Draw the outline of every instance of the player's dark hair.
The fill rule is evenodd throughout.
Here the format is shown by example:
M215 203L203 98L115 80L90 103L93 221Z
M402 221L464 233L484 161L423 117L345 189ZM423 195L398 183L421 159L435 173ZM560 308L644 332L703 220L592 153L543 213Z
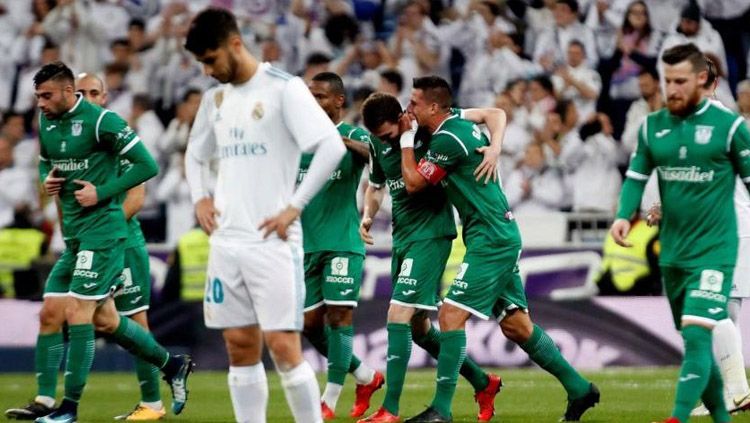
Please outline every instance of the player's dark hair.
M50 39L46 37L44 37L44 43L42 47L42 50L56 49L60 49L59 48L58 44L57 44Z
M133 18L129 21L128 25L128 29L135 27L142 31L145 31L145 21L139 18Z
M567 118L570 111L570 106L574 104L571 100L565 100L565 99L557 102L553 112L559 115L563 124Z
M701 72L707 70L708 66L705 55L701 52L695 44L691 43L677 45L666 50L662 55L661 59L665 64L674 65L684 61L690 62L695 73Z
M138 107L145 111L151 110L153 107L153 103L149 95L144 93L135 94L132 99L132 107Z
M354 102L358 102L366 100L370 95L375 92L371 87L367 86L362 86L362 87L355 89L352 98Z
M197 56L201 56L209 50L215 50L226 43L230 36L240 34L236 19L232 13L225 9L210 7L199 13L191 22L184 45L185 49Z
M318 65L327 64L331 62L331 58L327 55L323 53L319 52L315 52L310 54L307 58L305 62L306 66Z
M389 94L381 93L374 93L366 99L362 105L361 112L365 127L371 132L376 132L385 122L393 123L397 123L403 111L401 106L397 98Z
M346 93L343 82L340 76L332 72L321 72L312 77L312 81L327 83L331 92L336 95L345 95Z
M557 0L555 4L563 4L568 6L573 13L577 14L579 10L579 5L577 0Z
M110 48L113 48L118 46L122 46L128 48L130 48L130 41L126 38L118 38L120 39L116 39L110 43Z
M718 71L717 67L712 59L706 56L707 72L707 78L706 82L703 86L704 89L709 89L713 88L713 86L718 76Z
M646 74L650 75L653 78L658 81L659 79L659 75L657 70L655 66L643 66L639 72L638 76L640 76Z
M380 77L387 81L389 83L394 84L399 92L401 92L403 88L403 78L402 74L398 71L394 69L388 69L380 72Z
M551 95L554 95L554 86L551 80L548 76L544 75L540 75L535 77L530 81L539 83L543 89Z
M573 46L573 45L578 46L583 52L585 56L586 52L585 46L581 41L577 39L573 39L568 43L568 47Z
M196 88L188 88L182 96L181 100L184 102L188 101L191 96L193 95L197 95L201 96L202 95L202 91L200 89Z
M428 102L438 104L443 109L450 109L453 100L452 95L452 91L447 81L440 77L432 75L434 76L429 76L414 78L413 83L413 88L422 90L425 98Z
M34 86L36 87L50 80L58 82L68 82L73 86L75 78L70 68L66 66L63 62L57 61L44 65L33 77Z

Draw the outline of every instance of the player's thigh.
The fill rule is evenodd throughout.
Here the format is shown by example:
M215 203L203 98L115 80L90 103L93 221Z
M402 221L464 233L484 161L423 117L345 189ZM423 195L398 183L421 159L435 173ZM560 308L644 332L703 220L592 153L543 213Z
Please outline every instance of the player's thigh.
M237 253L238 247L233 247L221 245L211 245L207 270L207 275L204 298L204 321L207 328L219 329L243 327L257 324L253 303L242 275L241 270L242 263Z
M746 298L750 297L750 237L739 237L739 244L737 262L733 274L733 279L732 288L730 294L730 298Z
M517 267L509 274L504 275L500 285L502 289L498 299L493 307L493 314L497 319L498 322L502 322L507 315L517 310L521 313L528 315L528 301L525 292L525 288Z
M327 306L339 306L356 307L358 303L362 279L364 264L364 257L360 254L345 252L329 252L323 256L322 279L323 295L324 301Z
M73 272L75 267L78 244L70 241L66 248L56 262L51 271L45 283L43 298L66 297L69 291Z
M404 306L427 310L436 310L439 303L439 286L451 248L451 240L447 238L433 239L413 242L399 248L394 258L392 278L394 282L391 303Z
M324 252L315 252L304 254L305 291L304 312L312 311L324 305L323 288L323 277L325 254Z
M271 331L301 331L303 326L303 309L305 294L303 260L303 255L301 246L294 243L273 239L238 251L240 258L241 272L254 307L258 322L264 332Z
M76 255L76 261L72 276L70 288L70 295L78 299L100 301L112 295L121 285L120 277L123 269L124 261L125 239L111 239L108 240L82 241Z
M718 321L729 318L727 306L732 284L733 267L723 266L707 266L685 270L685 296L681 319L682 322L690 321L713 327Z
M506 289L511 285L513 272L517 272L517 263L520 252L520 246L508 246L491 249L469 247L457 274L445 297L444 302L463 309L476 316L486 320L493 314L495 306L501 295L506 293Z
M124 258L124 267L120 277L121 281L121 288L114 294L115 306L120 314L126 316L130 316L143 311L148 310L150 302L151 285L149 265L149 256L147 251L145 245L125 249Z

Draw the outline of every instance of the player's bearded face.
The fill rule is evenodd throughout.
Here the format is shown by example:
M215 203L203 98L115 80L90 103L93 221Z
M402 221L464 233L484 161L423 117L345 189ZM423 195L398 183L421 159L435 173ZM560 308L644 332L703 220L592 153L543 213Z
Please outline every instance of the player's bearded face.
M665 79L667 99L667 107L673 115L684 115L690 112L700 101L702 97L702 92L701 88L705 81L705 72L697 73L693 71L692 66L689 62L685 61L674 65L665 65Z
M37 104L40 109L48 119L56 119L72 107L67 98L66 91L70 91L72 94L73 88L71 85L50 80L39 85L36 89Z

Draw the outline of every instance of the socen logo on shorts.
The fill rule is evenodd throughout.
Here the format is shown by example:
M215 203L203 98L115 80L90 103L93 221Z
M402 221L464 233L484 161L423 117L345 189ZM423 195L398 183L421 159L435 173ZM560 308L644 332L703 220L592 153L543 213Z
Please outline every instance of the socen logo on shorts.
M75 269L88 270L92 269L93 255L93 251L87 250L83 250L77 253L77 259Z
M74 278L75 277L80 277L92 279L97 279L98 277L98 272L90 271L89 270L75 269L73 273Z
M347 257L336 257L331 260L331 275L338 276L348 276L348 267L349 261Z

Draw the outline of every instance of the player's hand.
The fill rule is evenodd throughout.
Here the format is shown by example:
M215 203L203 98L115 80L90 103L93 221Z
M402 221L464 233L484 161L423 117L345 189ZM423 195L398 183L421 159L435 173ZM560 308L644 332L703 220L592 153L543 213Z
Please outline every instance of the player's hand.
M212 197L205 197L197 202L195 205L195 211L196 217L203 230L209 235L218 227L216 220L216 217L220 215L220 213L214 206Z
M263 238L268 238L272 232L276 232L279 237L283 240L287 240L287 228L301 215L301 210L290 205L277 215L267 219L258 227L258 229L264 231Z
M631 228L630 220L625 219L616 219L611 227L610 232L613 237L614 241L619 245L625 247L632 247L632 243L629 242L625 239L628 235Z
M98 202L98 198L95 186L91 183L87 181L77 179L72 182L82 186L82 188L74 192L76 199L81 206L86 207L90 207L96 205Z
M49 196L53 196L58 195L66 178L58 176L59 169L57 167L53 167L46 177L44 181L44 187L45 191Z
M649 226L658 226L662 217L661 203L654 203L649 209L646 216L647 224Z
M366 244L370 245L374 245L374 239L369 231L371 227L373 222L372 218L368 217L363 217L359 229L359 233L361 238Z
M497 168L501 150L499 147L487 146L476 148L476 152L485 155L482 161L473 173L477 182L484 178L484 182L485 186L492 178L493 183L497 181Z

